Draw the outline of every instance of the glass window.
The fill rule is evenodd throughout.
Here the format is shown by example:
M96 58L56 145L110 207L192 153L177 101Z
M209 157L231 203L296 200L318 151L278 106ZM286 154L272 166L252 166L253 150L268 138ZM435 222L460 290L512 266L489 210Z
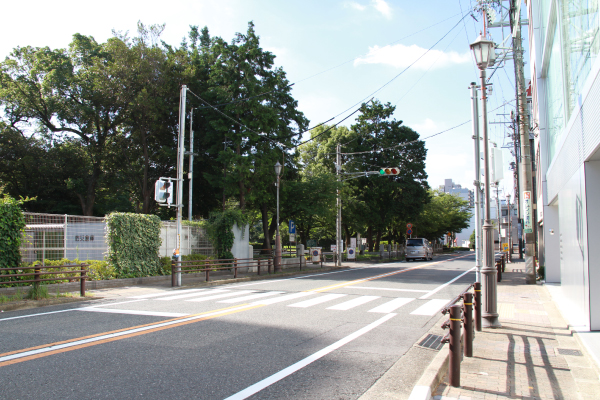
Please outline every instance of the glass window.
M502 215L503 217L508 216L508 210L504 209L503 211L502 209Z
M547 31L548 20L551 4L553 0L539 0L540 18L541 24L540 22L541 34L541 42L545 41L546 29Z
M414 246L423 246L423 239L408 239L406 245L409 246L413 247Z
M560 11L562 27L563 61L567 83L566 87L567 93L567 119L576 108L583 88L599 50L599 0L560 0Z
M556 151L556 147L559 137L562 133L564 126L564 111L562 66L561 59L560 38L558 32L558 24L556 24L552 49L550 55L547 79L547 93L548 115L548 159L552 161Z

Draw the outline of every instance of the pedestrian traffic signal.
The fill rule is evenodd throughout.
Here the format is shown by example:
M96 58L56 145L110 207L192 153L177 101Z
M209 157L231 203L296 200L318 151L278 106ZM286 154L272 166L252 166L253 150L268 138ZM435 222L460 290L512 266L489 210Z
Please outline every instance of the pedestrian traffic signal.
M173 203L173 187L170 181L166 181L158 179L155 184L155 200L160 203L164 203L171 204Z
M399 168L395 167L388 167L384 168L381 168L379 172L382 176L398 175L400 171Z

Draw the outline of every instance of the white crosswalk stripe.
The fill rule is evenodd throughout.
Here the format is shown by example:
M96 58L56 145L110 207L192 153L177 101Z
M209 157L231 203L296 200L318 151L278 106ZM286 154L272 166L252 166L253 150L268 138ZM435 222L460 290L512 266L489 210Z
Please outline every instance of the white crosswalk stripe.
M294 307L305 308L319 304L329 301L334 300L338 298L346 296L345 294L328 294L312 299L306 300L301 302L288 305L290 307Z
M285 292L279 292L275 291L273 292L268 292L255 294L241 297L237 298L230 299L218 301L220 303L233 303L246 301L253 300L260 298L267 297L283 293Z
M299 298L315 294L315 292L299 292L297 293L289 294L284 296L258 301L253 304L268 305L289 300L293 300Z
M185 289L187 290L168 291L166 290L158 292L154 292L142 295L133 296L129 296L128 298L139 299L145 299L162 296L167 296L172 295L175 293L179 294L186 293L191 293L200 292L205 290L207 289Z
M229 292L229 290L220 289L216 289L212 290L204 289L205 290L200 290L194 293L189 293L157 298L153 300L164 301L168 301L175 300L192 297L197 297L220 293Z
M257 292L253 290L246 290L242 291L235 291L231 293L225 293L214 295L185 300L183 301L190 302L202 302L212 300L229 297L232 297L255 292Z
M390 313L416 299L414 298L396 298L370 310L368 312L383 313Z
M448 300L436 299L432 299L418 308L409 314L416 315L425 315L429 316L433 315L439 311L442 307L448 303Z
M356 307L374 300L380 298L380 296L361 296L356 298L327 308L327 309L338 310L348 310L352 308Z

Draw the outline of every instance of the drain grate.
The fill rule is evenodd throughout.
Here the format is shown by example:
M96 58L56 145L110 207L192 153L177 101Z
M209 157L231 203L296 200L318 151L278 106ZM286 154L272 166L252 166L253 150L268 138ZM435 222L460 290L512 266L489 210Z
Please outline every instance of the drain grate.
M439 350L443 347L443 343L441 343L442 338L443 337L438 335L428 334L418 345L422 347L429 348L435 350Z
M560 355L579 356L583 356L583 353L579 350L573 349L569 349L557 348L558 352Z

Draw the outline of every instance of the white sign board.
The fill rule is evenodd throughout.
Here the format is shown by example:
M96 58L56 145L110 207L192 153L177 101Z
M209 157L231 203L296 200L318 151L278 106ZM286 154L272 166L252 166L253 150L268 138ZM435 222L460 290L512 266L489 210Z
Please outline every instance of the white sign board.
M292 242L296 242L295 233L290 233L289 236L289 241Z
M350 259L355 259L355 248L353 247L349 247L348 249L347 258Z
M337 250L337 245L331 245L331 251L335 253Z
M350 247L355 248L356 248L357 239L355 238L350 238Z
M533 233L533 218L532 195L531 191L524 191L523 194L523 233L527 234L528 233Z

